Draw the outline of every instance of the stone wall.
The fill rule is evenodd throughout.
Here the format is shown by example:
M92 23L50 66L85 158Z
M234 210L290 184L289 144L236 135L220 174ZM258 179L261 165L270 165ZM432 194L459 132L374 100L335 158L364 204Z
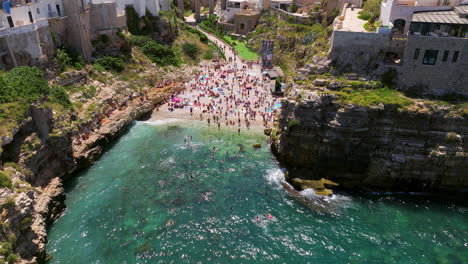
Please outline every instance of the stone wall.
M247 14L239 13L235 14L234 22L235 26L235 33L245 35L253 31L257 25L259 17L260 17L260 13L257 12L256 14Z
M66 45L67 37L66 17L62 17L60 18L54 18L49 20L49 26L54 38L55 44L58 47Z
M97 37L96 32L112 29L116 28L118 24L117 18L116 3L112 3L92 4L90 10L90 25L91 29L92 39Z
M332 94L319 96L316 94L313 98L299 102L292 100L284 100L279 120L278 138L273 137L274 141L272 147L279 160L288 169L290 177L299 177L305 179L318 179L324 177L339 183L343 188L390 191L468 191L468 178L466 173L468 169L468 127L467 116L457 117L448 117L446 110L427 111L417 107L413 110L400 110L390 105L381 105L377 107L344 106L338 103ZM291 123L294 119L298 124Z
M0 63L2 63L1 68L10 69L17 66L26 65L33 66L40 60L48 57L54 55L54 46L47 22L46 20L38 23L16 28L2 30L0 37L0 50L5 52Z
M296 15L280 9L274 8L270 8L269 10L271 14L277 16L279 20L280 19L287 21L291 23L304 24L308 24L321 23L321 20L320 13L316 12L314 13L310 13L308 16Z
M422 94L440 95L449 94L461 94L468 98L468 39L458 38L436 37L409 35L407 40L402 65L404 66L397 68L400 86L407 88L415 87ZM438 54L435 65L423 65L423 59L425 50L437 50ZM459 51L458 62L451 62L455 51ZM442 61L445 50L450 52L446 62ZM418 59L414 59L414 52L418 47L420 50Z
M334 63L337 69L346 72L365 73L369 73L374 69L383 61L385 54L384 48L390 46L391 44L390 34L384 34L364 32L334 31L332 37L332 45L329 57Z
M65 11L68 15L66 22L67 32L67 41L68 45L80 52L80 53L86 61L91 59L92 49L90 31L90 13L89 9L82 6L82 2L75 0L64 1L64 7Z

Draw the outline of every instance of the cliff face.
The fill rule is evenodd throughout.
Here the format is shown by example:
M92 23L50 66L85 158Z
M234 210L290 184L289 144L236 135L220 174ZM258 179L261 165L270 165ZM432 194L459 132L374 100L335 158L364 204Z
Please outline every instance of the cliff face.
M324 177L339 183L346 188L363 188L368 190L391 191L466 191L468 187L468 123L465 117L448 117L445 110L430 111L416 106L410 110L400 110L390 105L381 105L377 107L344 106L337 102L333 95L315 95L301 101L283 100L283 108L279 117L279 130L272 134L273 141L272 148L279 159L288 169L290 176L306 179L318 179Z
M42 263L47 257L45 249L47 242L47 225L59 217L64 208L65 194L63 186L64 179L79 169L88 167L98 159L107 144L120 135L131 122L152 111L156 105L160 104L173 93L184 87L172 84L163 88L157 88L149 89L145 95L133 98L126 94L116 92L103 91L106 96L102 97L100 108L86 122L79 122L73 127L64 127L64 123L77 118L71 114L60 115L45 106L41 107L31 105L23 122L13 132L12 137L2 138L0 149L0 160L3 164L2 173L9 175L14 185L10 188L0 188L0 219L2 224L0 228L0 241L7 241L12 248L11 253L18 254L20 263ZM189 70L177 76L183 79L188 77ZM116 109L108 116L110 109Z

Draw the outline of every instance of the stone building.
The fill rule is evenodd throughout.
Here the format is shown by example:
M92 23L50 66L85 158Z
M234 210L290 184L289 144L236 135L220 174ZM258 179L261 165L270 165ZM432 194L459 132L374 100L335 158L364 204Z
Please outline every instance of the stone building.
M410 25L401 62L401 66L394 66L399 73L400 82L407 86L418 90L419 93L440 95L447 94L461 94L468 97L468 5L464 6L457 6L448 11L428 11L415 13L410 21Z
M8 69L22 65L33 65L55 54L55 43L49 29L49 25L59 23L66 18L63 6L62 0L38 0L33 2L29 0L16 0L12 1L3 1L0 12L0 69Z
M398 86L418 94L435 95L459 94L468 97L468 5L455 6L435 7L435 10L414 12L404 24L380 27L376 32L368 32L363 29L364 22L352 16L357 16L358 10L344 9L342 14L335 20L332 38L332 45L329 56L339 70L346 72L353 72L368 75L380 75L392 68L398 73Z
M85 60L90 60L94 48L91 42L106 34L111 38L116 36L117 31L126 26L125 5L132 5L145 14L147 10L154 15L158 15L160 10L170 10L169 0L58 0L15 0L11 1L4 1L0 13L0 69L8 69L22 65L34 65L54 55L58 46L69 46L77 50ZM117 44L112 40L109 46Z
M257 25L260 16L260 12L263 7L263 1L251 0L248 1L244 0L227 0L224 6L223 2L222 2L220 10L217 11L220 17L219 21L221 24L225 24L229 28L234 28L235 33L244 35L254 30Z

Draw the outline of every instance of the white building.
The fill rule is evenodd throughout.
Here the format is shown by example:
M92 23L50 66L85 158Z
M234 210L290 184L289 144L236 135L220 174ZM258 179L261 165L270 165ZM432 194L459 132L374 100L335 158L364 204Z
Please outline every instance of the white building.
M226 8L224 11L221 6L221 8L218 12L220 19L221 22L227 22L232 23L233 20L235 16L235 14L242 12L243 9L248 9L252 10L257 11L261 10L263 7L263 1L261 0L227 0L226 3Z
M382 25L394 28L396 31L400 31L402 33L406 33L409 28L410 22L414 12L425 11L437 11L450 10L452 5L453 6L460 4L464 0L383 0L381 6L381 11L380 18Z
M29 25L42 20L46 20L50 18L62 17L65 16L63 6L62 0L18 0L14 1L5 1L10 3L9 13L2 5L2 9L0 12L0 29L19 27Z
M147 9L153 16L158 16L160 11L168 11L170 8L170 4L169 0L92 0L93 3L96 3L110 1L116 2L117 10L117 15L119 16L125 14L125 6L133 6L140 17L145 16Z

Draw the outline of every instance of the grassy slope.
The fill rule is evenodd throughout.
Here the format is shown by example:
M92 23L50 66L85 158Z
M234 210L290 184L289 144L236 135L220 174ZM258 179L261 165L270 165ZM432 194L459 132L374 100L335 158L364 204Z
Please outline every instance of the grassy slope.
M233 46L238 53L240 57L246 60L257 60L259 57L259 55L246 46L246 43L232 38L228 36L225 36L226 39L230 41L233 45Z

